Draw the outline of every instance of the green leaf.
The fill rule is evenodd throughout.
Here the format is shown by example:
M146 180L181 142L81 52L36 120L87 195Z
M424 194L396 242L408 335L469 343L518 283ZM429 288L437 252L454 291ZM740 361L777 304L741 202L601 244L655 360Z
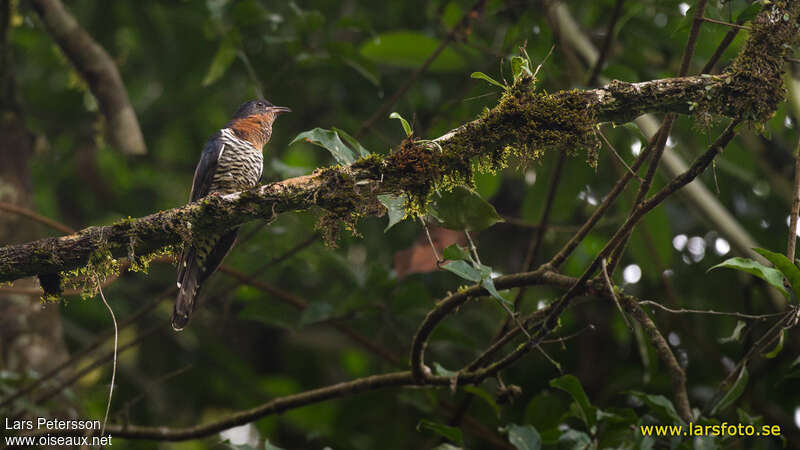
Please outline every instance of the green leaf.
M759 427L763 424L763 416L757 415L751 415L746 411L740 408L737 408L737 416L740 422L744 424L750 424Z
M483 400L493 409L495 413L498 418L500 417L500 408L493 397L487 392L485 390L473 385L467 385L462 388L465 391L477 396Z
M389 116L389 118L399 119L405 132L407 137L409 137L412 135L413 131L410 125L407 120L402 117L398 112L392 112Z
M796 297L800 295L800 269L783 254L777 253L761 248L754 248L753 250L760 254L771 262L786 278L789 282Z
M746 325L746 322L739 320L741 321L737 321L737 324L731 335L729 337L723 338L718 339L718 342L722 344L727 343L738 341L741 339L741 334Z
M470 260L471 258L470 252L468 248L461 246L457 244L452 244L446 248L443 252L443 258L447 260Z
M221 78L232 64L236 56L236 49L230 40L227 39L222 41L216 53L202 82L203 87L208 86Z
M352 163L357 159L354 152L342 142L337 132L321 128L314 128L314 129L300 133L290 142L290 145L300 141L305 141L324 148L329 151L340 165L347 165Z
M684 423L683 419L678 414L672 402L667 398L661 395L651 395L636 391L629 391L630 394L646 403L652 412L665 423L680 424Z
M530 424L543 431L555 428L561 423L561 418L568 409L571 400L568 402L564 396L548 389L544 389L531 399L526 407L524 417L524 422Z
M437 375L447 377L456 377L458 374L458 372L449 370L443 367L440 363L436 362L434 362L434 370L436 374Z
M736 15L735 22L738 23L744 23L753 19L760 11L762 7L762 2L753 2Z
M561 435L558 440L558 448L566 450L587 450L593 448L590 436L584 432L571 429Z
M481 281L481 286L485 288L489 292L492 297L496 299L510 308L513 308L513 302L501 296L497 290L491 277L491 274L487 275L484 275Z
M744 391L747 385L749 379L749 375L746 366L743 366L738 377L732 386L710 411L710 415L713 416L718 413L722 413L738 399Z
M597 408L597 422L605 422L611 424L618 424L633 425L638 422L638 417L634 411L630 408L610 408L606 411Z
M518 450L539 450L541 447L541 437L535 427L531 425L526 425L522 426L514 424L508 424L508 438L510 443Z
M459 445L463 445L462 434L460 429L424 419L418 423L417 428L418 431L425 430L431 431Z
M481 281L482 277L481 273L470 264L468 262L461 260L457 260L455 261L451 261L443 265L442 268L451 272L464 279L475 282Z
M786 330L782 329L779 339L777 343L773 349L767 353L763 355L765 358L770 359L775 358L781 351L784 345L785 334Z
M350 145L350 147L357 151L360 157L365 157L370 156L371 152L361 145L359 141L345 131L337 127L332 127L333 132L334 131Z
M362 44L359 51L365 58L376 63L397 67L411 69L419 68L436 50L439 46L441 41L422 33L410 31L394 31L380 34ZM444 48L427 69L431 72L449 72L461 70L465 65L465 59L449 46Z
M428 213L437 220L442 227L455 230L481 231L503 220L492 205L484 200L472 190L462 186L456 186L451 192L438 193L428 207Z
M570 394L577 405L580 413L580 417L587 426L594 426L596 418L595 408L591 406L588 397L583 389L579 379L572 375L568 374L549 381L551 386L565 391Z
M476 79L481 79L491 84L499 87L505 90L509 88L507 86L495 80L486 74L482 72L473 72L470 77Z
M521 76L525 75L532 76L532 73L529 66L529 61L525 58L521 56L516 56L511 59L511 64L512 72L514 80L518 80Z
M404 194L399 196L391 194L383 194L377 196L378 200L386 207L389 221L384 231L385 233L396 224L403 220L405 218L406 214L404 207L406 202L406 198Z
M767 267L758 262L748 258L734 257L710 268L709 271L719 268L729 268L743 271L756 276L762 279L774 287L781 291L784 295L788 295L783 283L783 278L780 272L776 269Z

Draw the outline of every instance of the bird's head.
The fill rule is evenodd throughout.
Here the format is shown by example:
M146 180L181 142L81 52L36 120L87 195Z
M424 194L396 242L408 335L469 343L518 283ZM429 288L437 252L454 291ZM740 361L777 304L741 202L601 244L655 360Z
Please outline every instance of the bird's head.
M257 99L246 102L237 110L228 126L241 138L247 140L257 148L262 148L270 139L272 130L272 126L278 115L291 111L288 107L276 106L263 99Z

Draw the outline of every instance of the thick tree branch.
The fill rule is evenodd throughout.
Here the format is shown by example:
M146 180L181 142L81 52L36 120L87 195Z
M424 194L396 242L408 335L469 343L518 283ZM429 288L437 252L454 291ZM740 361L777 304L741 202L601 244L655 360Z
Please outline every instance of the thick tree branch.
M112 144L126 154L146 154L146 145L135 114L116 64L108 54L80 25L65 7L60 0L33 0L32 4L50 34L87 83L107 121L106 127Z
M436 140L435 145L416 141L405 141L399 150L385 157L375 155L347 166L317 170L313 174L260 186L249 191L223 196L212 196L196 203L135 219L124 220L113 225L87 228L73 235L44 239L26 244L0 248L0 282L34 275L67 271L84 266L99 252L115 257L149 254L163 247L191 239L193 234L219 231L259 218L269 218L284 212L320 207L343 218L355 214L380 214L382 210L376 199L377 194L413 192L436 186L446 176L468 169L472 159L497 157L508 147L528 149L533 153L545 148L577 143L593 145L593 127L600 122L629 120L644 112L667 111L688 112L691 101L706 102L711 110L735 116L752 114L751 104L742 110L724 101L707 100L708 92L727 92L736 85L734 73L719 76L674 78L638 83L613 82L608 87L584 91L563 91L551 95L534 92L528 83L522 82L507 93L496 107L483 117L459 127Z

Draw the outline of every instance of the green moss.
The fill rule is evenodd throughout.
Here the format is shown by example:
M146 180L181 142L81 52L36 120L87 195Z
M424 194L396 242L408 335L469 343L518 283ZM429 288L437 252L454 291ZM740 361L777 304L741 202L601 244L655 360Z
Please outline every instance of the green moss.
M385 172L409 198L408 209L415 214L423 214L431 192L437 189L449 189L456 185L473 184L473 170L483 172L494 172L508 166L510 160L515 159L524 163L538 159L549 149L574 150L581 147L589 150L589 161L595 161L598 142L594 129L595 117L580 94L576 91L554 95L534 91L532 78L523 78L505 93L496 107L484 112L478 120L466 124L452 137L435 145L425 141L406 140L385 161Z
M112 226L126 226L130 227L136 225L137 221L138 220L129 216L125 218L123 218L113 223Z
M93 296L97 293L98 285L103 283L107 278L118 275L120 266L118 260L114 259L107 245L99 245L95 251L91 253L86 264L78 268L60 273L63 285L71 289L80 290L82 298L88 298Z
M135 255L133 258L129 258L130 264L129 270L133 272L139 272L146 273L148 272L150 263L154 260L164 257L175 257L178 253L174 246L169 245L161 248L151 253L141 257Z
M313 194L313 204L325 210L316 226L329 246L336 246L339 234L340 224L357 236L356 224L361 217L369 215L381 215L385 210L378 200L376 190L371 186L357 186L353 174L353 169L339 166L316 170L315 174L320 178L319 188ZM360 168L362 170L369 168L370 160L362 158ZM372 163L379 160L371 158Z
M411 216L425 215L431 193L437 190L449 190L458 185L473 185L475 171L493 173L508 166L511 160L515 160L525 163L539 159L549 148L572 152L579 148L587 148L590 161L596 161L597 138L594 131L595 117L578 90L556 95L533 91L533 77L522 77L505 93L496 107L484 111L478 119L463 126L451 137L440 142L407 138L387 156L370 155L353 163L350 168L334 167L315 172L322 178L322 187L315 195L313 203L326 211L317 225L329 243L336 241L340 222L353 231L359 217L384 210L371 193L360 192L354 184L351 174L357 172L365 178L381 179L382 189L406 194L406 213Z
M778 106L784 99L786 92L783 86L783 79L785 64L784 58L791 49L797 35L797 18L800 7L796 2L777 1L764 7L764 11L753 20L750 35L743 49L723 75L723 81L708 90L704 98L699 101L693 111L701 121L708 122L711 114L721 114L757 122L765 122L773 116Z

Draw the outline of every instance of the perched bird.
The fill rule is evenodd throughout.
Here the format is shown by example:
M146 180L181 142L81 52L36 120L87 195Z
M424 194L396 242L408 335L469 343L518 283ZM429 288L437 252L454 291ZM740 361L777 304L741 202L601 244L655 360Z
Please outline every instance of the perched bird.
M273 124L279 114L289 112L290 108L275 106L263 99L248 101L240 107L226 126L209 138L204 147L194 175L190 202L194 202L212 193L228 194L251 188L259 183L263 170L263 146L270 140ZM186 325L194 308L200 286L218 267L234 244L238 233L238 227L221 234L196 236L191 245L185 247L178 262L177 281L178 293L172 317L172 327L177 331L182 330Z

